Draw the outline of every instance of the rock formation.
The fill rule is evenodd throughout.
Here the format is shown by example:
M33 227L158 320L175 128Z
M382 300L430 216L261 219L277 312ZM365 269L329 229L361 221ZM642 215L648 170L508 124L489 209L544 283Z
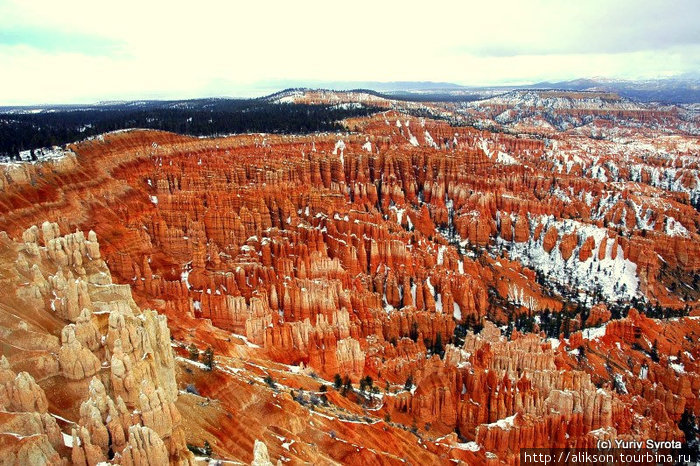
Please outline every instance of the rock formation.
M399 102L359 92L290 91L289 100L302 103L375 104L386 111L343 122L352 133L304 135L251 134L220 138L195 138L147 130L117 132L75 144L65 164L0 168L0 273L0 339L7 351L0 361L0 431L18 434L0 445L0 452L12 462L145 465L194 462L194 455L271 465L270 457L295 463L391 463L403 458L413 463L517 464L520 447L592 447L599 435L630 439L683 439L679 423L686 410L700 416L697 338L700 260L699 145L684 129L696 123L680 109L649 108L612 97L523 90L472 104ZM505 131L488 131L411 114L441 115L458 122L483 121Z

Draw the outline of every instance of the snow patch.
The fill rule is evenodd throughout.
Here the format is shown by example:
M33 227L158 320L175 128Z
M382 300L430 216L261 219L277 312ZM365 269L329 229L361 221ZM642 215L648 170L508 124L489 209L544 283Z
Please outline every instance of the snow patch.
M455 320L460 321L461 321L462 317L461 309L457 302L455 302L457 301L453 302L453 316Z
M333 153L334 155L338 155L338 151L340 150L340 154L342 155L344 150L345 150L346 146L343 140L338 140L335 145L334 148Z
M606 333L606 324L601 327L593 328L587 328L582 331L582 335L584 339L591 340L602 338Z
M679 363L670 363L669 365L676 373L681 374L685 373L684 366L683 364Z
M516 414L497 421L493 423L487 424L487 428L496 427L505 430L509 430L516 425L515 424L514 421L517 414Z
M604 238L608 235L607 229L567 219L555 220L553 216L548 216L534 216L530 218L530 225L543 224L543 231L547 231L552 225L559 231L559 237L554 248L548 254L543 247L544 234L535 240L532 234L526 243L507 242L499 237L497 241L509 251L512 259L520 260L523 264L544 274L549 281L562 285L570 285L592 294L598 292L609 301L630 300L637 295L639 284L636 264L625 258L621 246L617 245L616 258L612 259L612 249L615 244L614 239L608 238L602 260L597 257ZM577 245L567 261L562 257L559 244L564 235L575 232L578 237ZM584 261L579 260L580 248L588 237L593 237L594 245L591 256Z
M497 155L497 162L503 164L508 165L512 165L519 164L519 161L510 155L504 152L499 151Z
M471 442L464 443L460 443L456 444L457 448L473 452L476 452L480 450L481 446L477 443L473 441L469 441Z
M444 253L447 248L447 247L443 245L439 247L437 258L437 265L443 265L444 259Z
M678 221L670 216L666 218L665 227L665 231L667 235L672 236L679 236L688 237L689 233L687 229Z

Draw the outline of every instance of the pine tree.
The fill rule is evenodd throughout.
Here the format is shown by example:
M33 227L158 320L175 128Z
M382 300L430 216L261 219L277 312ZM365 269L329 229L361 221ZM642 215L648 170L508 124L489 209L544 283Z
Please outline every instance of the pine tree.
M215 364L214 351L212 347L208 347L204 352L202 359L202 362L207 366L208 370L212 370L214 368Z
M411 339L415 342L417 342L419 335L418 327L418 323L415 321L413 321L409 335Z
M342 393L345 397L347 395L348 391L352 391L352 385L350 380L348 376L346 375L345 374L343 381L343 386Z
M586 348L582 345L578 347L578 354L577 358L579 363L582 363L586 358L585 349Z
M438 333L433 347L433 353L438 355L441 359L444 357L444 353L445 353L441 335L442 334Z
M200 354L198 349L193 343L188 346L189 359L195 362L199 360L199 356Z
M658 341L656 340L655 339L650 352L650 356L652 360L653 361L658 363L659 361L658 348L657 349Z
M564 338L569 338L570 336L570 318L567 316L563 319L562 324L562 329L564 336Z
M467 440L466 438L462 436L461 431L459 427L459 425L458 423L455 427L455 432L460 442L466 442Z
M373 380L371 376L367 375L364 379L366 387L370 388L371 390L373 387Z
M268 374L263 379L266 384L273 389L276 388L276 383L272 377Z
M343 385L343 381L340 375L341 374L336 373L334 377L334 387L336 390L340 390L341 389Z
M700 457L700 442L698 437L700 432L697 424L697 420L694 414L687 406L679 423L679 429L685 434L685 442L682 447L682 452L687 455L690 455L691 461L696 462Z

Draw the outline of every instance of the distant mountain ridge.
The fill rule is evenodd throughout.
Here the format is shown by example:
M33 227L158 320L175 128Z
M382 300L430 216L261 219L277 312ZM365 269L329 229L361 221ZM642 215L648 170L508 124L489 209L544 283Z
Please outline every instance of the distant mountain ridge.
M73 111L89 109L109 109L140 108L145 109L180 108L184 105L197 108L220 109L245 102L270 101L281 94L295 90L326 90L362 92L393 99L419 101L470 101L488 98L516 90L552 90L606 92L616 93L621 97L640 102L655 102L667 104L683 104L700 103L700 78L686 76L643 80L620 80L597 77L593 78L581 78L565 81L544 81L531 84L488 86L472 86L446 82L422 81L393 81L389 82L367 81L279 82L278 91L252 98L248 97L243 98L220 96L189 99L146 99L102 101L92 104L0 105L0 113L29 113L41 111Z
M676 103L695 103L700 102L700 79L680 77L674 78L629 81L625 80L611 80L602 78L580 79L558 82L543 82L523 87L532 88L545 88L584 91L600 91L615 92L621 96L634 100L645 102Z
M672 78L645 80L618 80L602 78L583 78L566 81L551 82L547 81L527 85L509 86L494 86L474 87L464 86L442 90L452 94L462 92L466 95L473 95L482 91L486 96L495 94L499 91L504 92L520 89L551 89L573 91L611 92L616 93L622 97L641 102L654 102L674 104L700 103L700 79L687 77ZM418 92L407 90L405 92L410 94ZM421 94L426 95L425 90L420 90ZM401 92L392 94L399 96Z
M398 81L388 82L366 81L330 81L297 83L293 86L287 85L283 87L322 89L329 89L341 91L368 90L386 94L394 98L413 100L476 100L519 89L550 89L576 91L614 92L625 98L642 102L653 102L683 104L700 102L700 78L685 76L642 80L625 80L600 77L580 78L564 81L544 81L531 84L484 86L463 85L449 82L417 81Z

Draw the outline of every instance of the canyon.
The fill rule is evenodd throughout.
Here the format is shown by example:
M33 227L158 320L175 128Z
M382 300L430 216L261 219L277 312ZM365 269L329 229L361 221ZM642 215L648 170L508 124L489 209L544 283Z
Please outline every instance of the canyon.
M249 464L520 464L520 448L591 448L601 439L686 442L681 418L700 415L700 285L700 144L697 115L680 106L635 103L612 94L562 91L517 91L475 102L404 102L361 92L295 90L274 96L279 105L372 105L375 114L343 119L344 132L291 135L267 134L197 137L144 129L117 131L79 141L43 160L0 163L0 464L206 464L210 459Z

